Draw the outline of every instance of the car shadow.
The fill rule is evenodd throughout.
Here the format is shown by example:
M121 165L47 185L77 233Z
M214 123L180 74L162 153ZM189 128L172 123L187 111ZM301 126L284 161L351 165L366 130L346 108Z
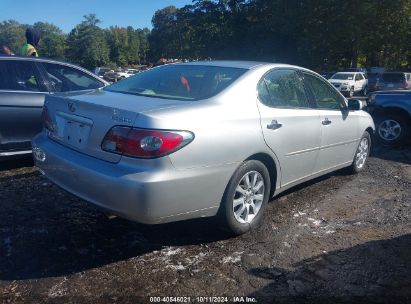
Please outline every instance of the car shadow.
M1 171L12 170L17 169L25 167L32 167L34 164L32 157L31 156L27 156L16 158L6 158L1 160L0 163L0 173Z
M387 160L398 162L400 162L404 164L411 165L411 145L404 145L396 147L384 146L377 143L373 148L371 152L371 156L374 157L382 159Z
M0 215L0 280L16 280L33 279L68 275L135 257L171 246L198 245L225 239L230 237L218 229L214 219L204 219L157 225L143 225L117 218L110 219L92 206L52 186L41 186L38 195L26 195L19 201L13 200L11 193L7 202L1 203L2 211ZM43 200L41 195L53 192L58 196Z
M249 271L253 275L271 281L268 285L254 292L248 296L258 299L258 303L388 303L411 303L411 257L410 253L411 243L411 233L391 239L372 241L348 248L330 252L304 260L292 266L292 270L273 267L269 268L255 268Z

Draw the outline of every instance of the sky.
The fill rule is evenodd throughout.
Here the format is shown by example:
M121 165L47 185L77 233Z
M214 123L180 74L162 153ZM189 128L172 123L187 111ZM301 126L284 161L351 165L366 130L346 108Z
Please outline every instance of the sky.
M193 2L189 0L97 0L1 0L0 22L12 19L25 24L32 24L38 21L48 22L57 26L67 33L83 20L83 16L92 13L96 14L97 18L101 20L100 26L104 28L116 25L121 26L131 26L135 28L152 28L151 19L156 10L161 9L172 4L178 8Z

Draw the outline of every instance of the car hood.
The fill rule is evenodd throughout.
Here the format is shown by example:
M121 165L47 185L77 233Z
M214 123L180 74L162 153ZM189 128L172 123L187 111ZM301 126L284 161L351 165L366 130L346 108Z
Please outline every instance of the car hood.
M353 80L343 80L333 79L329 79L329 82L333 84L339 84L348 83L352 81Z

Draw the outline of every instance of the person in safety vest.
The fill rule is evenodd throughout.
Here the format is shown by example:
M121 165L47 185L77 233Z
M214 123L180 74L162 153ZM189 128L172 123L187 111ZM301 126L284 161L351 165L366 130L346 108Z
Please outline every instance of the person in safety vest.
M21 50L21 55L24 56L30 56L39 57L39 55L36 49L36 47L37 47L41 37L41 33L37 30L33 28L27 28L25 36L26 36L27 42L28 43L24 44Z

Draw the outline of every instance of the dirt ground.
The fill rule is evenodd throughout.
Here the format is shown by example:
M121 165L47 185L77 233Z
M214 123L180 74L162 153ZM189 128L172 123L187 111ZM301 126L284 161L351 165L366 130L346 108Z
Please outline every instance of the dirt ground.
M411 146L394 149L375 147L366 171L354 176L339 171L293 189L270 202L262 225L258 230L232 239L217 229L215 221L206 219L153 226L141 225L117 218L109 219L96 208L53 185L33 168L30 159L10 161L0 164L0 303L121 303L178 302L216 303L237 301L266 303L411 303Z

